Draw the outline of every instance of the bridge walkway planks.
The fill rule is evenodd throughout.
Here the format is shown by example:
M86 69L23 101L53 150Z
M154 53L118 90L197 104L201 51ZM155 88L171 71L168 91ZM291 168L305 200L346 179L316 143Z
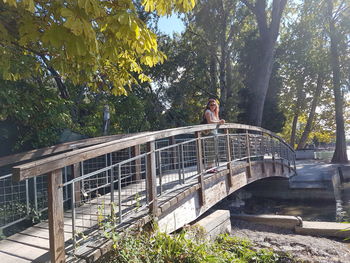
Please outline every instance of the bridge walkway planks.
M49 230L48 221L46 220L22 231L9 237L4 240L0 241L0 258L2 263L43 262L49 262L50 258L49 253ZM98 221L98 208L99 198L104 200L106 214L110 213L110 193L103 196L93 199L88 203L76 208L76 226L78 230L82 231L97 225ZM173 181L174 176L178 176L178 173L170 173L162 176L163 189L164 193L159 201L160 206L166 200L168 200L184 188L187 188L196 183L196 176L194 173L197 167L189 167L185 169L186 184L178 184ZM64 227L66 247L68 254L72 249L72 214L70 210L64 212ZM140 184L146 183L144 181L134 184L130 184L122 188L121 196L128 200L129 205L133 205L136 201L134 198L126 197L126 193L131 192L131 188L140 189ZM134 218L132 215L125 219L125 224L131 224ZM114 191L114 202L118 203L118 191ZM147 214L148 210L145 206L140 213ZM123 204L122 208L129 208ZM159 181L157 183L159 188ZM171 192L167 190L172 189Z

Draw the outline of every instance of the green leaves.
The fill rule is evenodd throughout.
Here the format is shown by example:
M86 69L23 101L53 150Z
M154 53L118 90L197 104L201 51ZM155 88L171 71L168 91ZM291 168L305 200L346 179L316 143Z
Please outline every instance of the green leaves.
M105 90L110 91L114 94L126 94L125 88L137 83L150 80L143 71L145 66L152 67L164 61L165 55L158 50L157 37L138 16L135 6L131 0L110 1L84 0L51 1L47 0L25 0L18 2L14 0L2 0L5 4L5 10L1 11L6 23L0 23L0 43L8 53L29 54L45 67L52 67L58 72L62 79L69 79L75 83L85 83L94 90ZM161 14L169 14L173 11L178 12L185 12L194 7L195 2L191 0L153 0L143 2L145 9L151 12L155 11ZM7 77L11 76L11 66L7 66ZM42 56L46 59L44 64L41 60Z

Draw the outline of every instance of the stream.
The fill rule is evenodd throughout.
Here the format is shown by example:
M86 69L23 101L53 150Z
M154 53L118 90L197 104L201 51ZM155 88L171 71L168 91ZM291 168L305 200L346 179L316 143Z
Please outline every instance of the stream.
M254 192L250 192L243 188L230 197L226 205L229 205L231 212L235 213L258 214L274 214L287 215L300 216L303 220L312 221L346 222L350 222L350 182L343 183L339 189L338 200L331 201L319 200L308 201L306 200L288 200L259 197L254 197ZM317 159L321 159L327 162L329 162L332 156L333 152L330 151L326 152L317 152ZM347 152L349 159L350 157L350 148L348 147Z

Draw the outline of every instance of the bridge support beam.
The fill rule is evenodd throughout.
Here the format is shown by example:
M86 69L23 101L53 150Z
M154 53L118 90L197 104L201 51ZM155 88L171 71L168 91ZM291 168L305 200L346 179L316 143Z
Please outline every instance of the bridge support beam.
M62 170L58 169L53 171L48 174L48 206L49 228L49 232L50 254L52 263L58 263L65 262L65 255L64 232L64 224L63 201L63 188L61 187L62 181Z

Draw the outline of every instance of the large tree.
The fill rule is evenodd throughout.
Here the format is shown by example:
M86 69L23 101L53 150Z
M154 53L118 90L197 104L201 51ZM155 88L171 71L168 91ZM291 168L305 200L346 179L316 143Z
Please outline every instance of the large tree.
M220 110L222 118L228 118L233 95L234 95L234 89L232 81L233 75L233 70L232 66L234 49L237 45L237 36L241 29L245 16L238 6L239 0L201 0L194 12L194 21L189 25L194 29L190 31L199 37L207 47L209 60L208 66L209 70L208 75L209 75L210 91L213 97L217 97L220 102ZM214 21L209 23L208 21Z
M284 30L281 36L281 42L280 46L284 51L281 58L283 67L284 85L284 92L282 98L285 102L284 104L286 113L289 117L289 121L291 125L290 138L290 143L293 147L298 141L298 149L305 147L308 138L313 129L313 125L316 118L316 109L321 100L322 91L324 90L324 84L329 76L327 59L326 38L323 26L323 18L319 14L319 7L311 1L307 1L298 5L296 9L298 11L295 15L296 19L290 23ZM300 121L306 119L306 126Z
M258 53L259 55L256 60L254 78L250 93L250 98L251 102L248 114L248 123L254 125L261 126L265 100L269 84L274 60L275 48L280 26L281 18L287 2L287 0L273 0L270 14L266 0L257 0L253 1L245 0L241 0L251 11L255 15L259 33L259 40Z
M348 19L350 5L350 1L339 1L327 0L327 4L326 6L329 29L330 47L330 56L332 71L333 88L334 92L335 108L336 130L336 145L334 154L332 158L332 162L337 163L347 163L348 161L346 146L344 118L343 109L344 111L344 97L341 90L342 81L340 57L340 45L344 40L347 44L350 32L348 28L342 35L341 28L341 23L342 19Z

